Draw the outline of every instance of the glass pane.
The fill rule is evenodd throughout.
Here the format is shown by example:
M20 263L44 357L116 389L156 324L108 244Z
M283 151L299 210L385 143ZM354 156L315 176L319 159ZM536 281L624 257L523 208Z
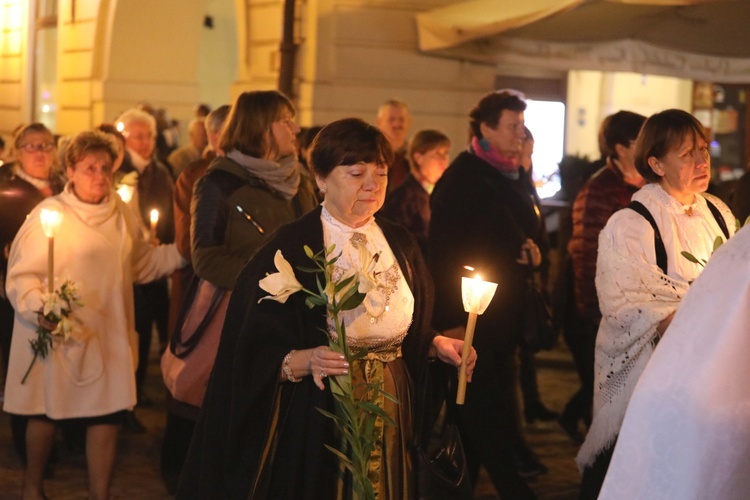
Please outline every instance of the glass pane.
M56 79L57 59L57 27L38 30L36 34L34 75L35 73L34 98L34 120L43 123L52 131L56 131L57 97Z
M563 156L565 120L565 106L562 102L542 101L527 99L527 107L524 113L525 123L532 134L534 139L534 150L532 156L533 176L540 198L547 198L555 194L560 189L559 164Z

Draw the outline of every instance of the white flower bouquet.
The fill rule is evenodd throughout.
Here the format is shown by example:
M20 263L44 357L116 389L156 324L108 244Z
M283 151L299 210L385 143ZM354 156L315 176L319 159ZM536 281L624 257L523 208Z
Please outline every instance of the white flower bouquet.
M43 306L38 313L39 324L36 330L37 338L29 341L33 351L34 355L21 383L25 382L38 357L44 360L53 348L55 340L62 341L68 340L75 329L76 321L73 315L74 308L83 305L80 301L76 284L70 280L66 280L59 288L50 293L44 292L41 299Z

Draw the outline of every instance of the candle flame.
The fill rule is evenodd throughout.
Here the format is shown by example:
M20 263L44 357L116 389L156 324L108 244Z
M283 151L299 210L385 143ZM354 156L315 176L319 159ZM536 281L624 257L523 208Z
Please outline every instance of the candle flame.
M484 313L493 297L497 288L497 283L483 281L478 273L474 279L462 277L462 299L465 311L471 313L479 314L480 315Z
M62 213L55 210L41 209L40 217L42 228L45 234L49 238L53 238L56 234L57 230L61 223L62 219Z
M483 281L482 280L481 276L477 273L475 276L475 280L479 281Z
M117 189L117 193L120 197L124 203L129 203L133 196L134 189L132 186L122 185Z
M157 224L157 223L159 219L159 213L157 209L152 209L150 213L150 220L153 225Z

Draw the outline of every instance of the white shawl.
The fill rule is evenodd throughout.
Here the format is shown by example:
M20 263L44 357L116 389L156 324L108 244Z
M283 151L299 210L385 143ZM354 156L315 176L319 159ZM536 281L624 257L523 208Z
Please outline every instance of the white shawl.
M750 351L750 231L746 227L713 255L705 271L691 287L666 334L641 377L632 395L600 498L605 499L678 499L683 500L715 498L726 500L747 498L750 491L750 413L750 365L747 358Z
M664 275L655 262L654 231L644 218L628 208L614 214L600 234L597 264L596 284L602 318L596 340L593 421L576 459L580 470L592 463L598 453L611 443L618 434L630 396L654 349L658 324L676 310L691 281L699 275L703 268L686 260L679 252L686 250L699 258L709 259L714 238L722 233L702 196L697 196L690 216L684 213L684 208L658 185L650 184L635 193L633 199L641 202L648 208L660 229L668 257L668 275ZM734 222L728 207L712 196L711 202L718 207L724 216L730 235L734 233Z

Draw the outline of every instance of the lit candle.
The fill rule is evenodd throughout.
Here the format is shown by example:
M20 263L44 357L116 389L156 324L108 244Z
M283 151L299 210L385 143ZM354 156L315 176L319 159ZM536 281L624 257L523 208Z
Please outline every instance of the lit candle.
M40 217L42 228L48 239L48 292L51 293L54 291L54 238L61 223L63 214L55 210L41 209Z
M156 240L156 229L159 218L159 213L157 209L152 209L150 213L150 236L151 240Z
M117 193L120 197L124 203L129 204L132 199L134 192L134 187L124 184L117 189Z
M459 384L457 389L456 404L464 404L467 379L467 375L466 371L468 358L471 352L473 339L477 316L483 314L487 308L495 293L498 285L494 283L482 281L481 277L477 274L474 279L464 277L462 280L462 298L465 311L469 313L463 347L461 364L459 372Z

